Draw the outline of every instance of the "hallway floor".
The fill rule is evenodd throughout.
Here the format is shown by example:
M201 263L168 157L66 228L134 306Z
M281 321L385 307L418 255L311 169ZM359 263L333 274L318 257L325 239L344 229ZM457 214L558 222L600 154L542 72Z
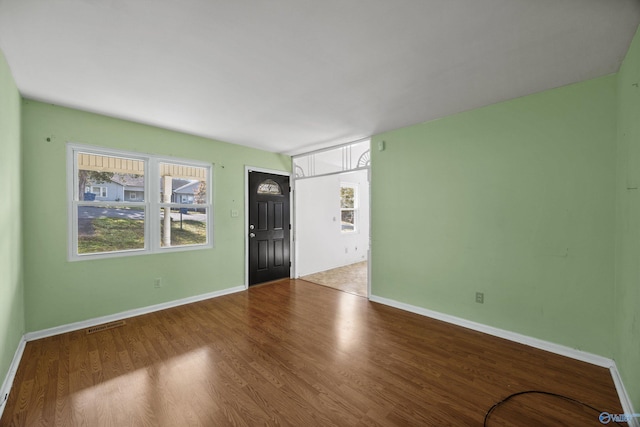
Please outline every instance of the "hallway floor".
M367 297L367 261L357 263L301 277L301 279L307 281L326 286L360 296Z

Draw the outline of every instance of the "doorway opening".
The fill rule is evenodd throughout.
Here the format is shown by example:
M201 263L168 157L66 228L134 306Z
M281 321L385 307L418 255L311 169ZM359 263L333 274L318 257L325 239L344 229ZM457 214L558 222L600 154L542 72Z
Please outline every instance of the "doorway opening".
M293 162L294 169L295 261L294 277L365 297L369 297L370 202L369 168L370 140L366 139L352 143L294 157Z

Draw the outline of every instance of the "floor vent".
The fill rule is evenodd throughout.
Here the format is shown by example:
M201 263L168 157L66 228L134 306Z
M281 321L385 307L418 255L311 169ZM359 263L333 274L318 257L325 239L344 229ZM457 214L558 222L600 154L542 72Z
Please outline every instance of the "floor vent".
M116 321L95 326L87 329L85 333L90 334L105 330L114 328L122 326L126 324L127 323L123 320L119 320L121 321Z

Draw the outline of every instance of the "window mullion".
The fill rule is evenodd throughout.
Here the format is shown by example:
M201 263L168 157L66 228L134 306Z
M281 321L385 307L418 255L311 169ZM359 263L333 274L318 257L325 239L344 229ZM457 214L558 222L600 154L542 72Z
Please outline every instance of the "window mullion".
M150 179L147 180L147 188L146 207L148 220L147 229L149 245L149 249L152 253L158 251L160 247L160 238L159 234L160 226L160 220L159 213L160 209L159 205L160 189L160 178L159 165L157 159L152 158L148 160L149 175Z

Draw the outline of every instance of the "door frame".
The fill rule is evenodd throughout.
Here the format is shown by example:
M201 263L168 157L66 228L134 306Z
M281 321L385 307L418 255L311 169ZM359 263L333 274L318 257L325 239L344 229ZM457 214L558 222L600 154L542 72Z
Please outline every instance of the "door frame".
M292 176L290 172L245 165L244 182L244 219L243 226L245 254L244 285L245 290L249 288L249 235L248 231L249 217L249 173L252 171L276 175L289 177L289 185L292 186L291 177ZM293 191L288 194L290 209L290 222L292 226L290 234L290 248L293 248L294 235L293 232L294 229L293 224ZM293 251L290 249L290 260L293 267L295 264ZM294 269L290 269L290 278L292 270Z
M370 301L372 294L372 237L373 223L371 219L373 210L372 199L372 178L371 165L358 169L367 171L369 205L367 213L369 217L369 239L367 251L367 291L366 298ZM291 174L290 183L292 189L291 198L291 212L292 231L291 236L292 244L291 248L292 268L290 272L291 277L297 279L300 277L298 271L296 260L299 254L299 250L295 236L297 231L296 190L297 179L295 174ZM369 139L369 150L373 150L371 144L373 137L368 137L359 140L302 153L291 156L291 169L295 171L294 157L308 155L336 149ZM319 175L317 176L339 175L356 171L357 169L335 172ZM313 177L308 177L307 179L313 179ZM378 151L383 151L379 147Z

